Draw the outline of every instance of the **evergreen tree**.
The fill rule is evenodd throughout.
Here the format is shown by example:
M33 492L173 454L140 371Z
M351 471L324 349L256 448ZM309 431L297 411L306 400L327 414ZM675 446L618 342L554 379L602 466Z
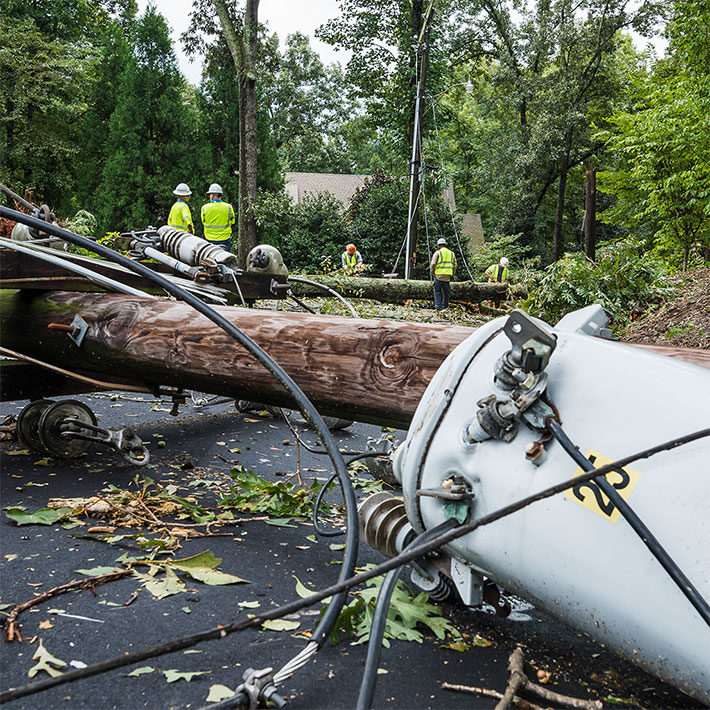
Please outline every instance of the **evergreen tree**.
M98 55L92 73L93 80L88 99L88 109L81 121L81 132L84 139L81 153L77 161L79 169L77 176L77 205L92 212L102 208L103 199L99 192L97 177L101 175L107 161L110 144L108 138L111 117L118 105L121 78L128 67L131 56L131 48L126 36L130 31L130 24L124 30L118 22L112 22L103 33L99 42Z
M177 182L185 180L190 169L196 118L190 105L187 84L178 71L166 20L150 5L136 24L132 54L121 76L116 109L110 118L108 144L109 157L103 170L97 211L101 228L113 230L144 227L148 224L157 225L165 222L173 197L171 192Z

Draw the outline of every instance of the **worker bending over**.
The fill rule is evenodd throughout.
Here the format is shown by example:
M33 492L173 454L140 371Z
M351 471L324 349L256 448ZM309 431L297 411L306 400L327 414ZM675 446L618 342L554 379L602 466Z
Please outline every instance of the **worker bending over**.
M485 273L488 278L489 283L507 283L509 278L508 269L509 259L503 256L500 260L498 264L493 264L486 269ZM503 299L501 297L493 299L493 303L496 308L500 308Z
M341 254L342 267L356 276L359 276L358 267L362 265L363 260L361 255L354 244L351 243L347 245L346 250Z
M190 189L186 183L179 183L173 192L178 198L171 208L168 219L168 226L187 232L194 235L194 226L190 210L187 204L192 193Z
M212 244L220 246L229 252L232 232L232 226L235 222L235 214L232 205L222 201L223 190L219 184L214 183L209 186L208 194L211 202L202 206L201 213L201 219L204 230L204 237Z
M447 241L443 238L439 238L437 242L438 249L434 253L430 265L430 271L433 277L434 301L434 306L436 310L444 310L448 308L450 296L450 283L456 270L456 260L453 251L447 248Z

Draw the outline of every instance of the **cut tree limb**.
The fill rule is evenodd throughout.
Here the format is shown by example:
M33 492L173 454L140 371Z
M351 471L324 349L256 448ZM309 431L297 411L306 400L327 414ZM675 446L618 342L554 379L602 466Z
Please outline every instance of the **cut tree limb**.
M361 298L390 303L400 303L407 300L433 300L433 287L430 281L357 277L313 275L307 275L305 278L327 286L349 298ZM453 281L451 285L451 300L472 303L506 297L509 292L509 287L503 284L466 281L462 282ZM292 285L292 292L297 296L324 296L321 290L300 283ZM524 288L513 286L510 291L516 295L524 295Z
M485 696L500 700L504 697L500 692L487 688L448 683L444 682L441 687L443 689ZM510 703L524 710L543 710L543 708L519 697L515 695Z

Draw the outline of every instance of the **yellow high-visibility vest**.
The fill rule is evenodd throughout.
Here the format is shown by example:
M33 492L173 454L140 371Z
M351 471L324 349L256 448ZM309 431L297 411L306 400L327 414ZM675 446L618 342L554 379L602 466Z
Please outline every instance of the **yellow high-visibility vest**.
M496 282L501 283L505 282L508 278L508 267L503 267L499 264L496 264L493 268L491 275L489 277L489 282Z
M172 207L168 219L168 225L173 228L188 232L190 227L194 228L190 210L187 204L181 200L177 200Z
M205 239L212 241L224 240L230 238L232 233L231 227L235 222L235 215L232 205L220 200L203 205L201 209L201 218L204 229L204 235Z
M353 267L357 266L359 253L357 251L351 255L347 251L342 254L343 259L344 258L346 266Z
M452 251L444 246L439 249L439 258L435 265L434 272L435 276L444 275L452 276L454 267L454 255Z

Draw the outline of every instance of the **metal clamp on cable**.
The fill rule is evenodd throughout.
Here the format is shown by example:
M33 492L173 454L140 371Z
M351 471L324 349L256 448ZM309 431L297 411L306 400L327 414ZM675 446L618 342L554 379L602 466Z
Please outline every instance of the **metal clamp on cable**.
M249 698L249 710L256 710L259 706L261 700L265 706L268 701L280 708L285 706L286 702L284 698L279 695L273 681L273 668L269 667L260 670L256 670L249 668L244 671L243 677L244 681L236 690L236 694L243 693Z
M125 428L114 430L109 430L72 418L65 418L60 427L62 438L76 438L106 445L118 451L130 463L140 466L144 466L148 464L150 457L149 452L141 440L132 430Z

